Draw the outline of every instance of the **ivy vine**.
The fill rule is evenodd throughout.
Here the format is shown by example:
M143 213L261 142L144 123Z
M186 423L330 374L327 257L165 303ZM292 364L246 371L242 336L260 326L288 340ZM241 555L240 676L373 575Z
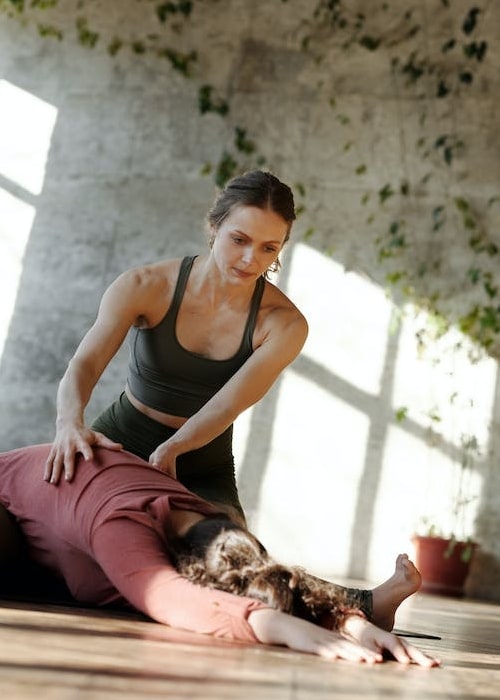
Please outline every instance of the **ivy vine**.
M355 10L347 0L316 0L297 32L297 47L321 70L326 48L332 41L345 52L364 51L367 55L385 49L388 57L388 68L402 90L406 90L421 103L419 125L426 129L415 145L415 153L428 168L418 182L387 182L374 193L368 189L361 195L360 205L367 208L366 226L374 231L373 238L376 257L391 292L429 311L430 324L439 318L439 331L444 333L451 323L449 310L437 291L420 292L422 278L438 274L442 267L441 257L417 260L413 243L412 224L403 211L420 189L427 186L440 168L448 171L461 161L468 147L465 137L454 128L432 134L425 106L429 97L442 101L458 98L476 82L482 66L489 57L489 45L481 35L485 12L478 2L465 10L458 24L438 49L430 54L417 39L423 30L416 8L405 9L398 15L392 2L379 2L376 12L365 13ZM462 241L470 252L461 286L473 291L474 304L453 320L460 329L492 354L500 353L500 291L493 261L497 260L499 249L488 228L488 212L499 200L494 197L485 204L470 197L446 195L432 207L427 221L418 221L419 228L426 227L435 240L452 225L456 225ZM158 31L142 36L104 36L86 17L86 0L80 0L73 30L78 42L89 50L101 44L113 56L127 50L138 56L149 54L168 61L172 69L188 79L203 73L198 50L181 51L166 39L184 31L201 0L181 0L165 2L141 0L158 25ZM233 175L250 167L262 167L268 161L247 126L235 123L230 97L211 84L203 83L196 88L200 115L212 114L227 121L230 137L217 162L206 163L200 168L203 175L211 175L220 188ZM0 0L0 10L25 22L34 22L42 36L61 42L65 31L55 22L45 21L60 0ZM337 128L351 130L351 116L339 108L335 94L327 97ZM352 174L362 182L369 174L369 166L359 161ZM305 210L306 194L304 185L300 182L300 197L299 214ZM355 134L345 140L344 153L355 149ZM304 231L304 240L311 240L317 232L313 224ZM441 12L451 12L451 0L440 0ZM383 227L378 223L381 213L390 222ZM287 0L282 0L281 5L286 8Z

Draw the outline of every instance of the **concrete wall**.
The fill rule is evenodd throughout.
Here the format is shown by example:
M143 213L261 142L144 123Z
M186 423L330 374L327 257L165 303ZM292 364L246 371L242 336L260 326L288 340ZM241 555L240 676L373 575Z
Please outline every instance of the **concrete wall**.
M414 334L430 327L424 314L415 314L398 284L394 303L386 294L386 273L405 270L419 295L439 294L441 307L455 317L484 299L484 288L466 277L472 261L462 214L453 204L453 197L466 197L491 241L498 243L499 133L495 123L499 105L498 44L500 8L490 2L477 34L489 42L487 61L473 66L477 76L472 85L446 100L435 99L435 75L408 86L401 75L390 70L391 58L442 45L452 35L457 37L470 4L454 1L450 10L437 0L418 2L411 21L423 28L412 39L403 41L402 14L415 3L397 2L371 13L370 31L396 40L372 53L359 47L342 48L342 32L328 38L321 23L313 30L309 24L312 2L222 1L196 4L188 22L176 17L161 28L161 44L199 53L188 80L152 51L139 55L125 47L113 57L105 49L112 36L144 36L159 28L148 3L92 3L81 11L102 34L92 50L76 41L74 3L40 16L64 30L64 41L39 36L36 29L0 14L0 225L1 317L5 342L0 361L0 450L52 439L57 384L69 358L94 317L102 291L119 272L138 263L199 252L206 247L202 220L215 192L213 176L200 174L205 163L216 164L225 148L242 164L254 165L257 154L266 154L268 167L293 186L305 211L297 221L278 282L310 319L311 333L303 353L259 405L240 418L235 429L240 493L253 527L278 558L304 564L323 574L375 579L389 575L396 552L411 548L411 534L422 516L433 518L443 529L450 525L448 502L464 461L467 507L464 528L482 544L467 588L471 595L498 600L500 503L498 344L471 363L475 347L454 330L420 352ZM113 399L124 383L126 348L103 376L87 412L89 418ZM199 114L197 88L208 82L232 103L229 115ZM437 135L456 131L463 135L465 146L450 167L432 145ZM407 245L397 257L380 263L380 249L390 241L389 224L402 221ZM234 127L245 128L259 152L246 158L234 148ZM498 284L498 258L478 252L472 262ZM447 221L434 230L436 209L447 202ZM389 183L395 194L383 203L379 192ZM304 36L311 36L307 52L300 47ZM409 194L400 194L400 183L408 182Z

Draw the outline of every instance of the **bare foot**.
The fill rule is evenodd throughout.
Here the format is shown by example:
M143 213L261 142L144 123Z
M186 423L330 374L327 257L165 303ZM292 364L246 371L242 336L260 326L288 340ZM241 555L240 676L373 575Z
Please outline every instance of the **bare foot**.
M379 627L385 630L389 631L393 629L396 610L403 601L418 590L421 584L421 576L418 570L410 560L407 554L401 554L397 556L394 574L389 579L377 587L373 589L373 617L372 622Z

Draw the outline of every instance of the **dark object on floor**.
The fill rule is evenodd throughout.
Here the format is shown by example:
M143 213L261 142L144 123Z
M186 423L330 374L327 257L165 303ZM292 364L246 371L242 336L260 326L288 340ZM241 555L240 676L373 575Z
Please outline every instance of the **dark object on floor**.
M393 633L398 636L413 638L427 639L436 640L441 640L441 637L429 634L409 631L401 630L394 628Z

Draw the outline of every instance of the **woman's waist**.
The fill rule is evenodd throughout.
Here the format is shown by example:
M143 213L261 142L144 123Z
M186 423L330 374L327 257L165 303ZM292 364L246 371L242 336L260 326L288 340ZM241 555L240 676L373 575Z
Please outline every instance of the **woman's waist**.
M123 445L125 449L141 457L147 461L151 453L162 443L166 441L175 434L176 429L161 423L140 410L131 402L127 393L123 392L119 398L91 424L94 428ZM178 465L188 463L194 468L201 466L206 467L233 463L232 444L233 425L231 425L207 444L188 453L182 454L178 457Z
M127 382L125 389L125 394L132 405L141 413L153 420L169 428L177 430L188 420L188 417L178 416L160 411L145 404L134 396Z

